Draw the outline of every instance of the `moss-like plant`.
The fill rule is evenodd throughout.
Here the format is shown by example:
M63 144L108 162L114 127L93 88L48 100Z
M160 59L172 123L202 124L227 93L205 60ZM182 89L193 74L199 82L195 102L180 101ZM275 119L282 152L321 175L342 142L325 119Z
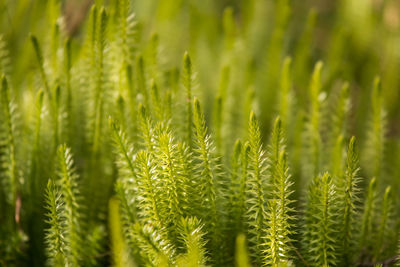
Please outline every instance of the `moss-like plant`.
M400 140L399 133L400 58L395 49L400 36L396 16L400 8L393 1L358 1L355 9L355 1L323 1L315 7L311 1L199 1L152 0L144 1L117 0L103 1L26 1L2 1L0 14L0 266L234 266L391 266L399 261Z

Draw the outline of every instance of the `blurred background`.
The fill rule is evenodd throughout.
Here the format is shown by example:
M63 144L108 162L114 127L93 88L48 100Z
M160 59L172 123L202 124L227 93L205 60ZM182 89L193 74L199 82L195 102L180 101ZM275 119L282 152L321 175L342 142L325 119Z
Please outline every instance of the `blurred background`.
M384 113L387 123L383 133L386 139L383 161L385 171L382 175L383 185L392 185L395 191L400 189L400 0L305 0L301 1L281 0L134 0L128 2L134 17L128 18L134 28L134 56L141 54L146 61L146 73L148 80L155 79L162 91L180 83L183 54L188 51L192 59L196 86L194 94L201 99L210 131L215 131L215 112L218 99L227 99L223 109L224 119L222 144L224 153L229 158L235 139L246 135L249 109L254 109L260 121L265 145L268 140L272 123L278 112L282 69L285 58L291 57L291 112L286 119L292 172L294 179L299 182L302 170L302 135L310 109L310 78L317 61L323 61L322 78L322 92L319 96L325 115L333 110L330 106L336 102L345 81L349 84L350 104L345 140L354 134L357 138L361 154L369 147L366 128L370 128L371 119L373 82L376 76L381 77ZM79 115L78 122L84 121L79 104L86 105L81 94L86 90L84 82L73 80L87 78L82 73L85 69L85 44L90 32L88 20L91 5L108 6L108 48L113 56L118 55L118 39L113 20L118 20L117 6L123 1L49 0L22 0L14 1L0 0L0 71L5 73L11 85L12 95L26 117L31 116L37 91L42 87L37 60L29 36L34 33L42 47L45 69L53 85L58 83L59 72L63 71L63 46L66 39L71 37L72 53L72 87L78 104L74 112ZM107 164L100 165L104 170L98 172L109 180L106 186L97 186L109 196L113 194L113 182L116 177L111 149L106 147L103 152L109 160ZM80 141L71 144L79 169L83 166L88 154ZM369 160L362 160L362 176L368 179L375 175ZM119 93L118 76L111 79L113 103L117 103ZM321 122L322 137L328 139L331 127L329 120ZM86 129L77 124L76 139L84 139ZM98 206L106 211L108 199L103 199L103 194ZM106 112L114 112L114 106ZM33 118L22 118L27 121Z
M291 56L293 60L293 85L298 101L304 104L307 100L307 88L312 68L317 60L324 61L323 82L324 91L329 92L336 89L342 81L349 81L355 105L351 130L363 129L368 101L374 75L381 75L384 98L389 120L389 136L398 135L400 130L399 80L400 50L400 2L396 0L342 0L338 1L242 0L148 0L144 1L136 0L131 3L132 10L135 14L138 46L151 51L152 42L158 42L158 67L165 72L171 71L180 66L183 53L188 50L192 56L202 93L202 98L213 99L217 93L221 72L224 67L230 65L229 89L242 91L251 86L257 94L264 96L258 106L263 117L263 126L267 131L275 107L272 95L276 94L282 61L285 56ZM3 36L3 44L10 51L12 80L17 91L24 87L19 83L27 83L31 74L30 69L35 68L33 49L27 40L30 32L38 36L39 40L50 38L54 22L58 17L53 14L60 14L63 20L59 22L64 35L71 36L76 43L82 43L85 30L86 18L92 2L98 5L109 5L108 1L83 1L78 0L60 1L48 1L28 0L10 1L0 0L0 31ZM206 110L210 113L214 101L206 101ZM24 57L15 57L23 52ZM55 8L57 12L50 11Z
M371 95L374 77L381 77L384 113L387 122L384 134L387 139L384 161L389 173L397 176L400 172L400 146L398 141L400 133L400 0L308 0L302 1L274 0L135 0L127 2L134 17L128 19L132 21L134 40L134 55L142 55L146 60L147 79L155 79L160 88L168 89L180 82L183 52L188 51L194 65L196 88L194 93L202 101L209 126L213 131L213 113L218 97L226 98L223 138L227 154L232 150L234 139L246 136L248 108L254 109L260 120L263 138L267 142L274 117L277 113L281 83L281 71L285 57L291 57L291 117L287 119L289 135L289 143L301 146L301 133L310 109L309 85L313 69L317 61L323 61L321 102L324 106L322 112L333 112L328 106L336 101L344 82L349 83L350 103L345 139L353 135L357 137L362 147L368 147L367 129L371 120ZM34 34L43 46L45 67L48 74L61 69L63 54L63 40L70 36L72 43L72 66L78 65L75 72L80 73L80 60L85 52L84 44L90 31L87 26L90 8L94 3L98 6L108 6L109 20L108 34L110 42L117 39L118 30L113 29L113 20L118 20L118 6L125 1L49 0L26 0L12 1L0 0L0 45L9 55L1 54L3 67L10 78L14 97L23 102L27 110L33 96L42 85L33 48L29 40L30 33ZM329 135L330 127L328 119L321 127L322 135ZM368 161L364 161L363 169L367 170L365 176L372 176ZM386 179L397 188L398 180L388 175ZM108 47L114 54L118 54L118 48L111 42ZM301 159L293 164L294 173L301 168ZM300 158L302 151L298 150L293 157ZM115 100L120 90L113 90ZM118 76L112 85L117 88Z

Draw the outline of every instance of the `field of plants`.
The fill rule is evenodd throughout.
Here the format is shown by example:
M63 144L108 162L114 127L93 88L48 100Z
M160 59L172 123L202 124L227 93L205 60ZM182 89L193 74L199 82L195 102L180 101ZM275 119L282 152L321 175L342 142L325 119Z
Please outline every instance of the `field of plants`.
M0 0L0 266L114 266L118 267L149 266L163 267L232 266L242 267L259 266L287 267L292 266L400 266L400 1L395 0L94 0Z

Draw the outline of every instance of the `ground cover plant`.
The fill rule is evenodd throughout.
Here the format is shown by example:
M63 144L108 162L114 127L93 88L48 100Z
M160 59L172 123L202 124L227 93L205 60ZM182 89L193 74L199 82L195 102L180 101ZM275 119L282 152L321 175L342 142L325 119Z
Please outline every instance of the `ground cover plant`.
M400 184L400 48L400 6L398 1L346 0L335 1L243 0L180 0L40 1L0 1L0 266L375 266L400 266L399 208Z

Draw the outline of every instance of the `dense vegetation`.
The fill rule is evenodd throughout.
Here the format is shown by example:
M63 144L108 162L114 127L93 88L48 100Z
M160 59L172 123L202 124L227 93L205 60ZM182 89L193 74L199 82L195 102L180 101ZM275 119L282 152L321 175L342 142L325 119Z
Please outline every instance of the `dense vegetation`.
M249 266L390 266L396 264L400 248L400 127L400 6L398 1L346 0L335 1L243 0L157 0L135 1L124 0L96 1L0 1L0 266Z

